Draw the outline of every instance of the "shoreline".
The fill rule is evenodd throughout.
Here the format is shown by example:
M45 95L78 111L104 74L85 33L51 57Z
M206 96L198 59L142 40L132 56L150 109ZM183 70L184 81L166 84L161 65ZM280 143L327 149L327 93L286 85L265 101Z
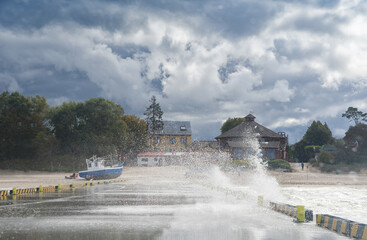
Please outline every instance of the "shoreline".
M281 187L315 187L338 186L357 186L355 187L367 186L367 174L336 174L312 172L307 173L302 171L286 172L268 171L268 175L274 177ZM25 172L17 170L0 170L0 189L10 189L14 187L21 188L32 188L39 187L39 185L46 186L67 185L72 183L79 184L87 180L81 178L73 179L65 179L65 176L69 176L73 173L65 172L51 172L31 171ZM116 179L124 179L128 178L133 180L134 178L139 179L145 176L159 176L163 175L170 179L184 177L187 168L179 166L167 166L165 167L125 167L121 176ZM255 173L227 173L226 174L233 184L238 185L246 185L249 176L253 175Z

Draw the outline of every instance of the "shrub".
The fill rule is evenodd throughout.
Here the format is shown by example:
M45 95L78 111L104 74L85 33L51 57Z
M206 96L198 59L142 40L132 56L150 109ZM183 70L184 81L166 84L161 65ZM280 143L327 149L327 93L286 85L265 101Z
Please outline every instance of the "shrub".
M330 152L325 151L321 151L320 156L319 154L318 160L320 163L331 164L333 164L335 162L334 157Z
M278 169L282 169L288 172L291 172L292 170L290 165L286 160L280 159L277 159L273 160L269 160L267 161L268 167L268 169L273 170Z
M326 172L328 173L333 172L337 170L337 167L335 165L327 164L322 164L320 165L320 169L322 172Z

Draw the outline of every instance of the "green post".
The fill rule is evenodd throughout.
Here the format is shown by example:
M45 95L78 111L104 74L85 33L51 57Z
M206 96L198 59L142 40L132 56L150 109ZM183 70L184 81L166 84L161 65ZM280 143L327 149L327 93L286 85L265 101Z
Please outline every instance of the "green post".
M17 190L16 187L13 187L12 195L16 195L17 194Z
M72 183L72 188L75 189L75 183Z
M41 184L39 187L39 192L43 192L43 188Z
M300 222L305 222L305 207L302 205L297 205L297 221Z

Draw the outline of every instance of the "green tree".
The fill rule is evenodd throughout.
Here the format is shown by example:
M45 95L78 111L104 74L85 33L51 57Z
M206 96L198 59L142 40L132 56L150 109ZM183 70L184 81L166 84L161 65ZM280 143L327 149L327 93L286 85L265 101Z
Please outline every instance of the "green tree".
M301 141L298 142L294 144L291 148L293 150L293 154L295 158L299 161L307 162L310 156L310 150L305 147L312 145L321 146L325 144L333 143L334 139L331 132L326 123L323 124L319 121L313 121L309 128L307 130Z
M123 108L119 105L102 98L93 98L81 103L69 102L55 108L51 111L51 123L54 133L60 144L60 149L62 154L69 154L86 157L94 154L102 156L113 153L117 151L126 151L127 135L127 125L122 119L124 112Z
M52 108L50 112L50 123L52 131L58 141L59 141L60 147L59 154L67 154L78 155L80 147L80 137L78 127L82 120L78 118L77 109L82 107L82 103L68 102L56 107Z
M244 117L242 118L228 118L223 124L221 128L221 133L223 133L235 127L241 123L246 121Z
M332 134L326 123L323 124L319 121L313 121L311 125L307 130L304 136L303 135L303 139L307 144L308 145L317 145L321 146L325 144L332 143L333 143L333 139Z
M148 142L148 138L147 125L145 121L133 115L122 116L123 121L126 123L128 131L127 130L128 135L128 139L127 146L128 152L122 153L123 156L126 156L127 161L131 161L136 158L136 157L138 153L146 150Z
M295 159L293 159L294 161L305 162L308 160L308 154L305 149L305 148L307 145L307 143L303 140L300 141L292 145L290 148L292 150L293 154L293 155Z
M352 152L357 153L367 153L367 125L365 124L359 124L355 126L350 126L343 139L347 148Z
M349 107L346 112L342 114L342 117L344 117L351 121L353 120L355 123L355 125L357 125L363 121L366 122L367 120L367 113L363 113L362 111L358 111L358 109L353 107Z
M24 159L24 158L31 159L35 158L37 150L37 146L34 144L34 140L40 131L44 131L45 133L49 133L44 123L46 121L47 113L49 108L45 98L40 96L30 97L25 97L17 92L10 93L6 91L0 95L0 158L4 160L17 158Z
M146 121L147 123L148 129L153 138L153 144L155 150L155 141L154 139L157 132L163 129L163 119L162 121L163 112L160 106L158 102L157 104L156 97L152 96L149 107L147 107L145 112L143 113L146 117Z

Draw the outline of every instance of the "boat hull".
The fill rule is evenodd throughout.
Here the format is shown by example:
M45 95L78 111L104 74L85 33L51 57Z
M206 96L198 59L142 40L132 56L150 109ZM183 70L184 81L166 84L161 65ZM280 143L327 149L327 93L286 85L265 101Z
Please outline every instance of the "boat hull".
M98 179L96 180L103 179L111 179L119 177L122 173L123 169L123 167L115 167L117 168L113 168L94 170L80 171L79 173L79 177L84 178L88 180L93 179Z

